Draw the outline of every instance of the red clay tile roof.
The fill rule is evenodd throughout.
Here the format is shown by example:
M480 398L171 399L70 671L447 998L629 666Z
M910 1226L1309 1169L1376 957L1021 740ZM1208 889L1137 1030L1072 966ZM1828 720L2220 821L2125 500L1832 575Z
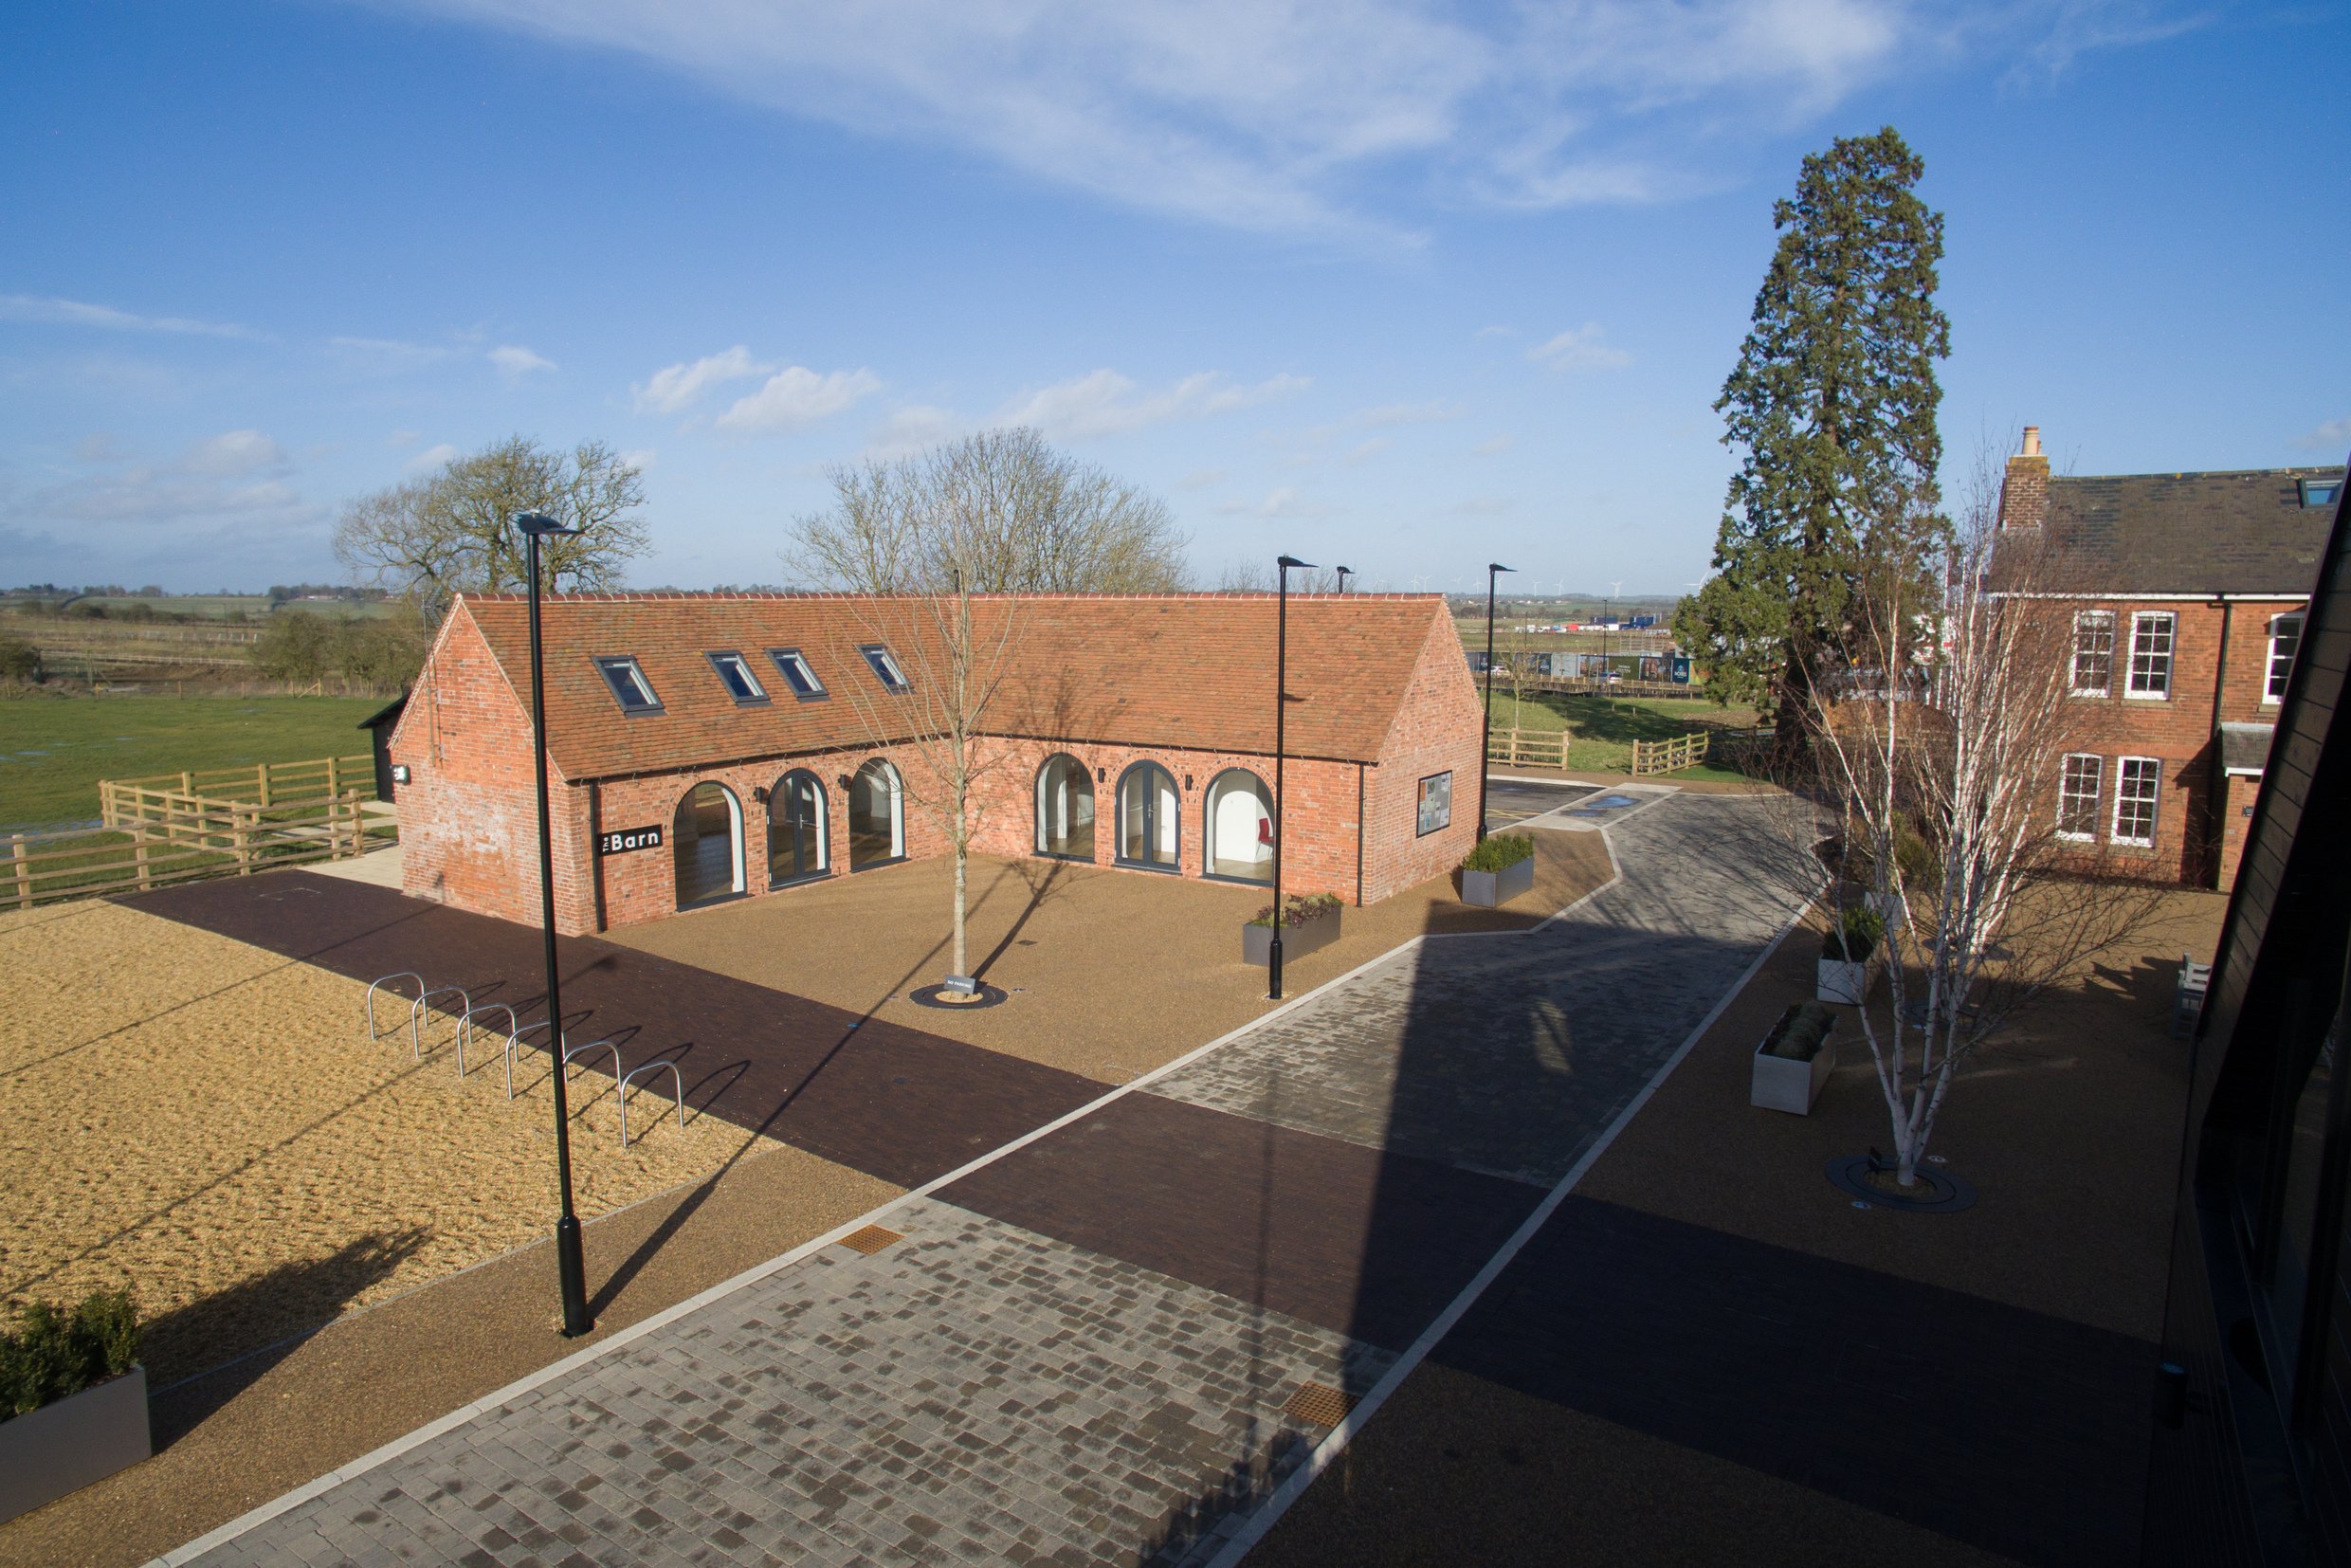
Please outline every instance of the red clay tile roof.
M863 643L886 642L918 687L940 679L943 641L926 633L927 602L830 595L563 595L542 601L551 750L557 771L572 780L702 767L731 759L809 753L903 738L920 720L920 696L888 696L856 649ZM1203 594L1157 596L1077 595L974 600L983 645L1011 629L1003 684L981 727L990 734L1270 755L1277 603L1270 595ZM1287 753L1366 763L1378 758L1433 625L1451 626L1438 595L1293 595L1289 603ZM519 595L462 595L451 617L471 616L522 702L529 701L527 602ZM633 655L664 706L659 713L625 716L592 661L611 655ZM740 651L770 696L763 705L738 705L705 654ZM823 702L796 701L767 650L799 647L830 695Z

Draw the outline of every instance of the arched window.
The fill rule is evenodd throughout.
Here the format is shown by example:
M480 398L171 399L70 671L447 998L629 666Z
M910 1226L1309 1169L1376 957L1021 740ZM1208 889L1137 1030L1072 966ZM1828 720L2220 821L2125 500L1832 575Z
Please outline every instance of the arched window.
M829 866L828 817L825 791L815 774L796 769L783 775L770 792L768 803L768 849L771 884L778 884L823 873Z
M1238 768L1224 771L1212 779L1205 796L1204 816L1206 843L1204 868L1208 875L1269 883L1272 875L1272 798L1267 786L1254 773Z
M1038 774L1036 788L1036 849L1039 854L1091 862L1094 857L1094 784L1084 764L1063 753L1048 758Z
M902 779L894 766L877 757L861 767L851 780L848 800L848 820L850 839L850 869L854 871L904 856L903 810Z
M683 909L744 891L740 805L732 792L716 782L699 782L683 795L677 809L672 834L677 906Z
M1178 869L1179 807L1174 780L1165 769L1152 762L1139 762L1128 769L1121 777L1118 793L1119 841L1118 859L1122 864L1173 871Z

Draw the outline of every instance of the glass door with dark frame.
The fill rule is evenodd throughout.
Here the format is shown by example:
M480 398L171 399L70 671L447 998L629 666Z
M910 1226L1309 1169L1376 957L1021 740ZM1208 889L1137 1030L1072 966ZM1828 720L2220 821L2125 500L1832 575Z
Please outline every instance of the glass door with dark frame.
M769 801L769 865L771 884L779 884L824 873L827 867L824 790L815 775L803 770L787 774L772 790Z
M1120 827L1120 859L1126 864L1170 870L1177 869L1180 808L1173 778L1165 769L1145 762L1129 769L1121 780L1119 802Z

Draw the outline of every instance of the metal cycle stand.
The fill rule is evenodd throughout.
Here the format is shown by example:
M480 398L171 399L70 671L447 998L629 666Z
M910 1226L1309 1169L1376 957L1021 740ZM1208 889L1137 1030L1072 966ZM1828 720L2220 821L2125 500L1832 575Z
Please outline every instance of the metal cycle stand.
M672 1073L678 1126L683 1131L682 1074L674 1061L661 1059L645 1063L620 1081L619 1100L621 1146L626 1149L629 1145L626 1113L626 1091L629 1084L637 1076L665 1068Z
M396 972L371 982L366 994L367 1021L372 1043L381 1038L376 1024L374 1003L378 990L403 979L413 981L421 997L427 990L423 977L414 972Z

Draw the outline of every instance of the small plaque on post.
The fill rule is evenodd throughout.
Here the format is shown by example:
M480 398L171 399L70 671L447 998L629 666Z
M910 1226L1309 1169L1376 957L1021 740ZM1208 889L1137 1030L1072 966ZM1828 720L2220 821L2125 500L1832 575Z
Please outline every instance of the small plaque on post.
M660 825L604 832L597 836L596 852L598 857L641 849L660 848L664 841L664 830Z

